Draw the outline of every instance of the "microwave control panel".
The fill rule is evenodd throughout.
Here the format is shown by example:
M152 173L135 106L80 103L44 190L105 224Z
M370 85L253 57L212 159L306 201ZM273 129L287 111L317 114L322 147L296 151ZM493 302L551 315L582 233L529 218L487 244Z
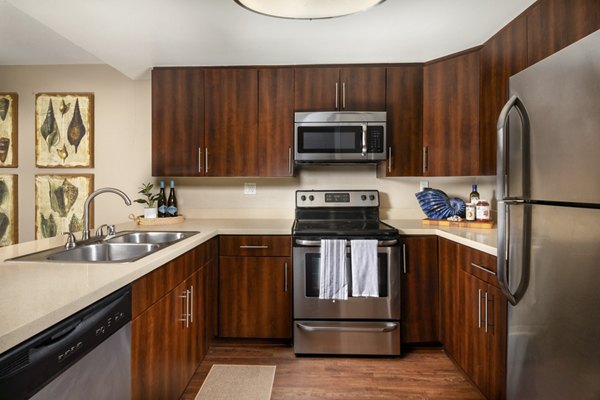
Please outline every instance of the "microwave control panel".
M368 126L367 131L367 153L380 153L384 152L384 127L380 125L374 126Z

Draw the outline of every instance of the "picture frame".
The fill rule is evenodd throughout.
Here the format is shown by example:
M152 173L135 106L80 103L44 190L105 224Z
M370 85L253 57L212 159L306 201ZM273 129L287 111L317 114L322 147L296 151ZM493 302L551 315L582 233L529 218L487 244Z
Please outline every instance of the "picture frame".
M0 168L13 168L18 166L18 93L0 93Z
M83 226L84 202L93 191L94 183L94 174L36 174L35 179L35 240L57 236L67 232L77 232L82 230ZM93 226L93 210L90 210L90 226Z
M14 174L0 174L0 247L11 245L18 243L18 229L19 225L18 220L18 175Z
M35 99L35 133L36 167L43 168L93 168L94 164L94 93L37 93Z

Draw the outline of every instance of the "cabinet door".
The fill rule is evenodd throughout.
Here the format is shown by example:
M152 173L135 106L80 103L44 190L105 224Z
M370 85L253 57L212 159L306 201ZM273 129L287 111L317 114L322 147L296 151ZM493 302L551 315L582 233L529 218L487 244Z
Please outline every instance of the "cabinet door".
M192 334L192 330L181 320L186 312L186 304L185 293L192 283L190 278L179 285L163 298L133 320L132 325L132 399L162 398L167 399L179 398L196 368L195 361L195 354L190 350Z
M532 65L593 32L600 28L600 8L597 0L541 0L527 13L528 53L528 65Z
M258 70L258 176L293 176L293 161L292 157L293 137L294 105L294 70L290 68L267 68Z
M290 257L221 257L219 268L219 336L224 337L271 338L291 338L291 333L290 281L291 267Z
M155 68L152 72L152 176L198 176L202 174L199 155L204 145L204 71L200 68Z
M344 111L381 111L385 110L386 104L386 71L385 67L347 67L341 69L340 74L339 97L339 105L338 109Z
M484 393L489 393L488 342L485 330L486 316L486 304L489 304L489 297L487 293L487 284L480 280L461 270L459 273L459 308L464 315L461 339L461 354L459 363L472 380L480 389Z
M506 395L506 357L507 335L507 301L501 290L492 285L487 284L488 304L487 332L486 333L488 342L487 363L488 373L489 377L488 392L484 394L491 400L498 400L505 399Z
M509 77L519 72L527 67L527 31L526 18L522 16L514 20L488 41L481 50L480 126L480 149L479 153L480 173L484 175L494 175L496 171L496 128L499 115L508 98L509 89L508 85Z
M438 238L438 260L439 274L440 296L439 300L440 308L440 341L442 342L447 353L459 362L460 354L460 322L465 314L459 312L458 293L459 244L442 238Z
M387 68L386 100L387 122L388 160L378 165L378 176L419 176L423 175L422 164L422 121L423 99L423 69L421 65L408 65Z
M424 70L423 121L423 143L424 149L423 176L466 176L479 174L479 50L470 52L425 65Z
M439 308L438 299L438 272L437 237L432 236L428 237L409 237L403 239L403 269L401 294L402 298L402 311L401 315L402 325L402 343L414 343L435 342L439 340L438 329Z
M249 68L210 68L205 70L205 116L206 176L254 176L258 175L257 162L257 122L258 114L257 109L258 90L257 85L258 79L257 70Z
M335 67L301 67L295 69L294 107L295 111L329 111L336 110L339 104L339 97L338 93L339 83L339 68Z

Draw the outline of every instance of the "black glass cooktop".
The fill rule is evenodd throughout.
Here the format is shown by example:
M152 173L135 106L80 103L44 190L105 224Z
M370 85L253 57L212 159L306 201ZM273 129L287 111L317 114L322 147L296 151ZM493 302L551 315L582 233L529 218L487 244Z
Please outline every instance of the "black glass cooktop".
M398 235L398 230L378 220L296 220L293 227L293 234L297 236L326 237L343 237L347 236L356 237L394 237Z

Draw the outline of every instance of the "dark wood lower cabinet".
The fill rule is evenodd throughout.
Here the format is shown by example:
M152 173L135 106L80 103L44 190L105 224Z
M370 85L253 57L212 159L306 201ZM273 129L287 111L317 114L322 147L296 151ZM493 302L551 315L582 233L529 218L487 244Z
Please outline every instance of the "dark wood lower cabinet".
M219 269L219 337L254 338L291 338L290 296L291 290L291 260L287 257L221 257Z
M214 239L188 252L132 283L132 308L133 312L132 331L132 399L175 399L179 398L205 355L213 335L214 306L213 289L210 278L215 275L217 243Z
M438 328L439 311L438 296L439 290L437 246L437 236L424 236L420 237L402 237L402 279L401 294L402 300L401 323L401 335L403 344L416 343L430 343L439 341Z

